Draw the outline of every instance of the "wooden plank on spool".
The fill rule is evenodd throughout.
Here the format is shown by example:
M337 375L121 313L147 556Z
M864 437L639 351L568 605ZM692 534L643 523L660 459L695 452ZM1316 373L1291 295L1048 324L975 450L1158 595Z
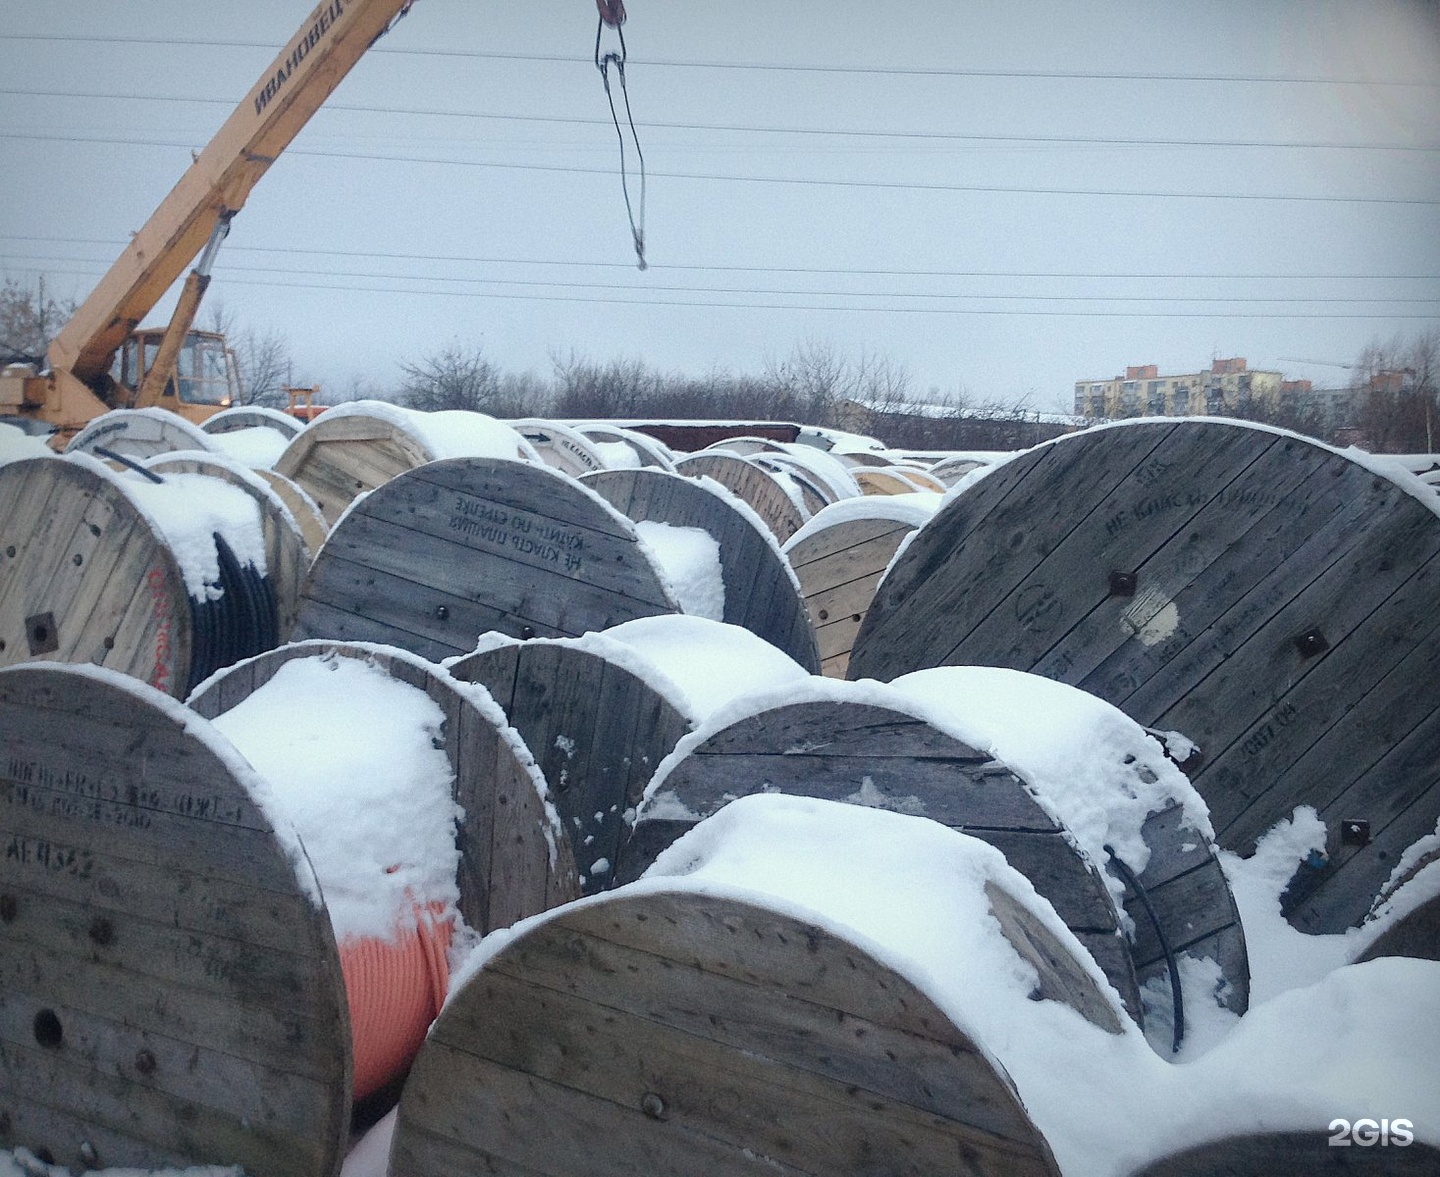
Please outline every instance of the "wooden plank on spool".
M736 454L717 450L706 450L676 458L675 471L691 478L711 477L751 506L782 545L801 528L807 516L775 478L755 464Z
M328 534L329 526L314 499L290 479L269 469L258 469L254 472L266 482L291 512L300 530L311 558L318 552Z
M537 419L510 420L506 422L532 445L547 465L573 477L607 467L584 433L557 422Z
M621 851L620 882L637 878L665 845L739 796L768 791L840 801L926 817L995 845L1055 908L1061 919L1079 936L1113 940L1120 922L1103 877L1019 778L989 757L909 713L871 704L830 701L783 704L733 723L690 750L655 787L667 815L677 806L693 817L665 820L661 839L640 810L632 839ZM1129 955L1108 952L1101 965L1132 1015L1141 1018L1139 990Z
M912 525L885 518L851 519L812 533L784 550L800 582L802 594L816 634L823 675L844 679L854 641L883 574L899 546L914 529Z
M1388 956L1399 956L1419 959L1440 960L1440 895L1435 895L1397 920L1356 957L1356 964Z
M297 601L312 555L295 518L267 481L257 477L255 473L219 455L212 458L190 455L179 457L162 455L147 462L147 468L160 475L167 473L199 474L215 478L242 491L256 503L260 517L266 565L266 578L275 591L278 635L282 638L289 633L295 621Z
M608 471L582 477L581 484L597 492L629 518L703 529L718 543L725 601L723 621L743 627L777 647L810 672L819 672L819 657L814 633L788 564L750 516L740 510L725 495L702 482L665 472L644 469Z
M1135 1171L1131 1177L1320 1177L1331 1173L1378 1177L1426 1177L1440 1170L1440 1149L1418 1140L1405 1146L1335 1147L1330 1139L1335 1133L1319 1121L1312 1130L1303 1132L1277 1132L1233 1136L1192 1147L1152 1162Z
M0 706L5 712L6 759L0 763L0 830L9 850L0 859L0 1083L0 1146L43 1151L74 1168L239 1165L253 1172L329 1177L338 1171L350 1110L348 1018L338 956L317 886L289 836L278 839L241 776L194 728L199 719L123 676L75 668L14 666L0 671ZM244 857L232 876L223 866Z
M880 589L856 643L849 674L884 678L913 666L958 663L1009 665L1075 684L1115 704L1146 726L1180 730L1203 750L1192 779L1211 809L1221 844L1242 851L1299 803L1325 809L1338 866L1301 880L1288 902L1292 919L1311 932L1336 932L1362 918L1388 869L1380 855L1398 849L1381 839L1342 850L1340 822L1366 815L1328 810L1341 798L1383 806L1375 811L1406 829L1434 826L1440 799L1436 771L1392 748L1435 748L1440 741L1440 686L1417 647L1433 650L1440 591L1440 516L1406 489L1342 454L1299 437L1228 422L1143 422L1073 435L1012 460L948 505L905 554Z
M374 489L399 474L431 460L433 455L424 441L391 417L367 414L320 415L290 441L274 466L276 472L294 481L316 502L331 527L351 501L363 491Z
M749 904L692 894L658 892L564 910L515 939L456 996L432 1030L401 1101L392 1158L395 1177L481 1170L492 1156L499 1172L626 1174L656 1172L855 1174L882 1158L887 1173L955 1173L958 1159L969 1173L1056 1173L1048 1147L1026 1115L1008 1082L918 988L831 932Z
M211 451L219 449L202 429L176 413L160 409L117 409L94 418L70 440L65 449L67 453L93 453L98 446L134 460L142 460L160 453L176 451Z
M139 512L116 482L83 461L40 458L7 463L0 473L0 613L0 667L39 659L70 662L91 662L121 671L178 697L186 689L191 665L191 608L181 571L168 545Z
M257 405L240 405L225 409L208 417L198 427L207 434L220 434L258 427L270 428L289 438L299 433L304 427L304 423L298 418L279 410Z
M487 458L457 458L432 463L395 477L350 511L315 559L302 594L294 637L373 641L397 645L434 661L471 652L479 634L493 629L515 637L576 636L639 617L679 611L627 518L567 477L538 464Z
M612 886L628 815L637 805L656 767L690 729L684 714L643 679L598 653L565 644L534 641L498 646L465 657L447 666L454 678L484 685L500 704L543 771L580 871L582 892L589 895Z
M454 798L464 815L458 824L457 839L461 852L459 909L468 926L485 933L579 896L579 888L570 847L552 826L524 763L529 751L505 734L456 680L443 670L395 650L360 645L318 641L293 643L246 661L213 677L188 702L192 709L209 720L229 711L271 680L282 666L298 658L356 658L425 693L444 713L444 750L455 775Z

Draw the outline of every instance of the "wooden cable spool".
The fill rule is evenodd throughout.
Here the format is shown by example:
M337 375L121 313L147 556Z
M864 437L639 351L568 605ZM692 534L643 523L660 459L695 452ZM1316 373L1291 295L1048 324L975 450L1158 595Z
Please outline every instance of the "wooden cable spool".
M692 478L711 477L748 504L764 522L782 545L802 526L809 516L771 474L739 455L718 450L708 450L678 457L675 463L675 472Z
M537 789L528 749L508 728L494 701L457 681L445 671L399 650L354 644L303 642L282 647L214 676L188 703L200 715L215 721L263 688L282 667L298 659L354 659L424 693L444 713L444 752L454 776L454 801L463 814L457 826L459 911L468 927L483 934L577 897L580 892L570 843L555 826ZM420 950L408 940L397 940L393 950L365 942L339 944L355 1026L357 1095L372 1095L403 1074L438 1006L426 986L416 983L406 993L366 992L367 975L392 985L412 965L402 954L418 957ZM286 781L271 782L283 802ZM291 722L306 723L304 715L288 717Z
M883 574L903 541L932 513L921 510L908 499L896 505L871 495L866 501L869 509L863 517L854 515L848 501L845 513L827 524L824 511L806 526L803 535L792 536L782 549L800 582L802 595L816 635L822 673L828 677L845 678L853 643Z
M162 475L169 473L202 474L239 488L255 501L261 514L265 548L266 578L274 590L277 614L275 632L276 642L287 635L294 624L299 593L312 556L299 522L270 480L222 455L179 452L156 456L145 463L147 469Z
M538 640L496 644L448 664L447 669L455 678L484 685L533 753L547 781L580 870L582 892L589 895L612 886L621 840L645 787L661 761L692 727L678 706L613 654L612 645L587 638L583 642Z
M815 639L791 569L765 533L764 525L721 488L668 472L645 469L601 472L583 477L580 484L598 493L629 518L703 529L717 540L724 587L724 621L747 629L779 648L810 672L819 672L819 658Z
M573 637L638 617L679 611L639 542L633 523L593 492L542 464L490 458L458 458L429 463L398 475L359 502L336 527L314 561L302 594L294 637L383 642L435 661L471 652L482 632L497 631L515 637Z
M233 1165L278 1177L330 1177L338 1171L350 1119L349 1027L339 959L319 888L296 838L265 799L269 791L221 736L192 712L134 679L104 669L38 664L0 669L5 757L0 767L0 960L0 1148L22 1147L72 1169Z
M654 796L639 812L631 835L621 849L617 880L623 883L638 879L668 845L738 796L773 791L925 816L994 845L1054 906L1058 915L1091 953L1138 1022L1143 1016L1133 956L1121 932L1115 905L1096 867L1072 842L1063 827L1007 767L901 708L828 700L777 704L736 722L679 751L664 777L655 783Z
M202 431L211 435L215 435L261 427L269 428L281 433L288 438L298 434L304 428L304 421L279 410L259 405L242 405L225 409L207 418L200 426Z
M281 617L275 582L248 558L243 564L223 535L213 540L218 578L200 593L180 561L151 505L141 508L139 475L116 475L83 453L74 458L29 460L0 466L0 501L8 505L0 522L0 666L36 659L94 663L126 673L179 698L215 669L278 643ZM287 576L299 571L296 543L281 510L249 486L264 546L281 557L276 567L283 598Z
M1182 731L1204 756L1190 771L1224 846L1246 854L1265 831L1300 804L1315 805L1330 832L1324 862L1301 868L1284 897L1286 916L1302 931L1333 932L1360 921L1403 848L1434 829L1440 810L1440 687L1431 669L1440 651L1440 518L1431 504L1347 456L1295 435L1236 423L1184 421L1125 424L1069 436L1021 454L953 500L921 531L881 585L852 652L849 676L886 679L923 666L971 663L1029 670L1082 688L1118 706L1147 727Z
M381 402L355 402L331 409L314 420L292 439L273 468L299 485L314 499L331 527L358 494L379 487L394 477L431 461L459 456L452 448L439 449L432 434L443 431L452 419L458 425L494 426L489 442L491 450L505 449L501 457L539 461L539 455L512 429L513 445L506 441L506 427L479 413L465 413L451 419L446 413L424 414ZM464 439L456 442L464 453Z
M633 454L635 463L644 468L655 468L668 471L673 470L673 459L667 447L656 439L638 431L596 422L579 422L573 427L594 445L605 446L624 446ZM627 459L620 463L605 462L608 468L630 468L630 463Z
M114 409L93 419L72 438L65 448L66 453L94 453L98 447L137 460L172 451L218 451L219 447L200 427L168 409Z
M941 460L930 467L929 473L943 482L948 486L952 486L968 474L991 463L977 456L959 454ZM989 459L996 460L1007 455L997 454L990 454Z
M212 447L253 469L271 469L290 441L304 427L300 420L280 411L256 405L228 408L206 419L199 428L212 440Z
M528 928L489 960L450 1001L417 1060L400 1106L390 1163L393 1177L427 1177L477 1171L629 1177L634 1173L789 1174L1058 1174L1048 1147L999 1069L914 983L831 931L757 904L680 890L645 893L618 892L567 908Z
M254 473L267 484L290 512L301 532L311 559L320 549L328 535L329 526L315 501L294 482L270 469L257 468Z
M606 468L606 464L585 434L569 426L547 420L524 419L507 422L534 448L546 465L573 477Z

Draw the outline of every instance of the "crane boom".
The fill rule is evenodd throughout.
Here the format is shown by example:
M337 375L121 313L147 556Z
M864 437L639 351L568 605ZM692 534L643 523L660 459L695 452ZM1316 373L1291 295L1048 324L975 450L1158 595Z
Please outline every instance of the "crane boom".
M241 209L251 189L375 40L414 0L326 0L319 4L154 212L51 344L46 358L52 372L70 373L92 389L103 380L119 347L205 246L220 219Z

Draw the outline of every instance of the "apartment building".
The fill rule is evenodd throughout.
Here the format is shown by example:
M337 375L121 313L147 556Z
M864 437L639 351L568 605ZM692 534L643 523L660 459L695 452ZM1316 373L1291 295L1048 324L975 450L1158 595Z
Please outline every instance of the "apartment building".
M1284 395L1305 395L1310 391L1309 381L1287 381L1279 371L1250 370L1244 357L1215 359L1208 370L1190 374L1161 376L1155 364L1127 367L1124 377L1075 382L1074 413L1093 418L1118 418L1138 416L1232 416L1258 403L1274 410Z

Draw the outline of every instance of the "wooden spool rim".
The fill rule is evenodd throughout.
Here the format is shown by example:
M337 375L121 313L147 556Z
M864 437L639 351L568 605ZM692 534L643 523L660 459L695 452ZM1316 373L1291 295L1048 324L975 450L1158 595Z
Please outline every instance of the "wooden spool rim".
M223 738L186 707L130 678L101 668L39 663L0 669L0 705L7 714L6 788L0 792L0 817L24 852L0 859L0 890L12 899L0 928L10 1022L0 1074L0 1107L6 1111L5 1144L50 1151L61 1165L154 1169L215 1163L288 1177L329 1177L338 1170L349 1125L351 1086L348 1019L338 957L320 891L296 837L269 802L266 786ZM43 843L75 869L53 870L32 855Z
M305 423L295 417L276 409L258 405L232 406L208 417L199 427L206 434L219 434L259 426L271 428L289 438L300 432Z
M638 617L680 611L639 539L633 523L591 489L543 464L491 458L456 458L429 463L396 476L353 507L337 525L310 568L293 637L378 642L402 647L434 661L470 653L480 635L492 631L519 638L576 636Z
M880 1155L907 1171L944 1171L935 1158L962 1156L978 1174L1059 1174L1053 1156L1002 1072L916 985L833 932L755 903L674 889L618 892L577 903L530 925L486 961L445 1007L417 1061L399 1109L391 1163L415 1177L476 1170L490 1163L512 1172L586 1172L606 1177L639 1172L799 1172L854 1173L862 1155ZM516 1027L536 1027L557 1049L535 1052Z
M525 418L507 422L531 444L545 463L555 469L572 477L578 477L582 474L606 468L605 462L584 433L570 426L539 418Z
M192 650L191 604L179 564L163 534L126 494L121 480L103 463L84 453L71 456L25 459L0 466L0 488L4 502L27 505L28 509L7 511L0 529L0 665L40 658L70 662L93 662L131 675L177 697L185 692L191 672Z
M1229 421L1167 420L1116 424L1057 439L1014 457L948 503L898 559L861 627L848 674L885 679L920 666L968 662L1010 666L1076 685L1117 705L1146 727L1183 731L1204 753L1192 777L1210 807L1221 845L1242 853L1298 804L1314 804L1330 830L1325 864L1301 868L1285 894L1285 915L1303 931L1334 932L1358 923L1401 850L1434 828L1440 806L1440 699L1429 667L1440 652L1440 616L1432 608L1440 565L1440 518L1430 497L1350 456L1296 434ZM1368 840L1341 838L1352 818L1368 820Z
M780 553L767 526L744 501L713 480L687 478L677 473L643 468L639 470L607 471L584 476L579 483L597 492L619 510L636 521L651 520L678 526L702 528L718 541L725 600L723 621L741 626L776 646L808 671L819 672L818 650L793 571Z
M112 410L91 420L66 445L64 453L91 453L97 446L115 451L133 459L176 450L218 451L218 447L202 429L184 418L163 408Z
M688 477L710 477L750 505L782 544L801 528L810 514L769 471L739 455L718 450L703 450L676 458L675 472Z
M573 426L577 431L594 442L623 442L635 452L643 468L653 467L668 471L674 471L673 456L667 447L657 439L638 431L619 426L593 422L582 422Z

